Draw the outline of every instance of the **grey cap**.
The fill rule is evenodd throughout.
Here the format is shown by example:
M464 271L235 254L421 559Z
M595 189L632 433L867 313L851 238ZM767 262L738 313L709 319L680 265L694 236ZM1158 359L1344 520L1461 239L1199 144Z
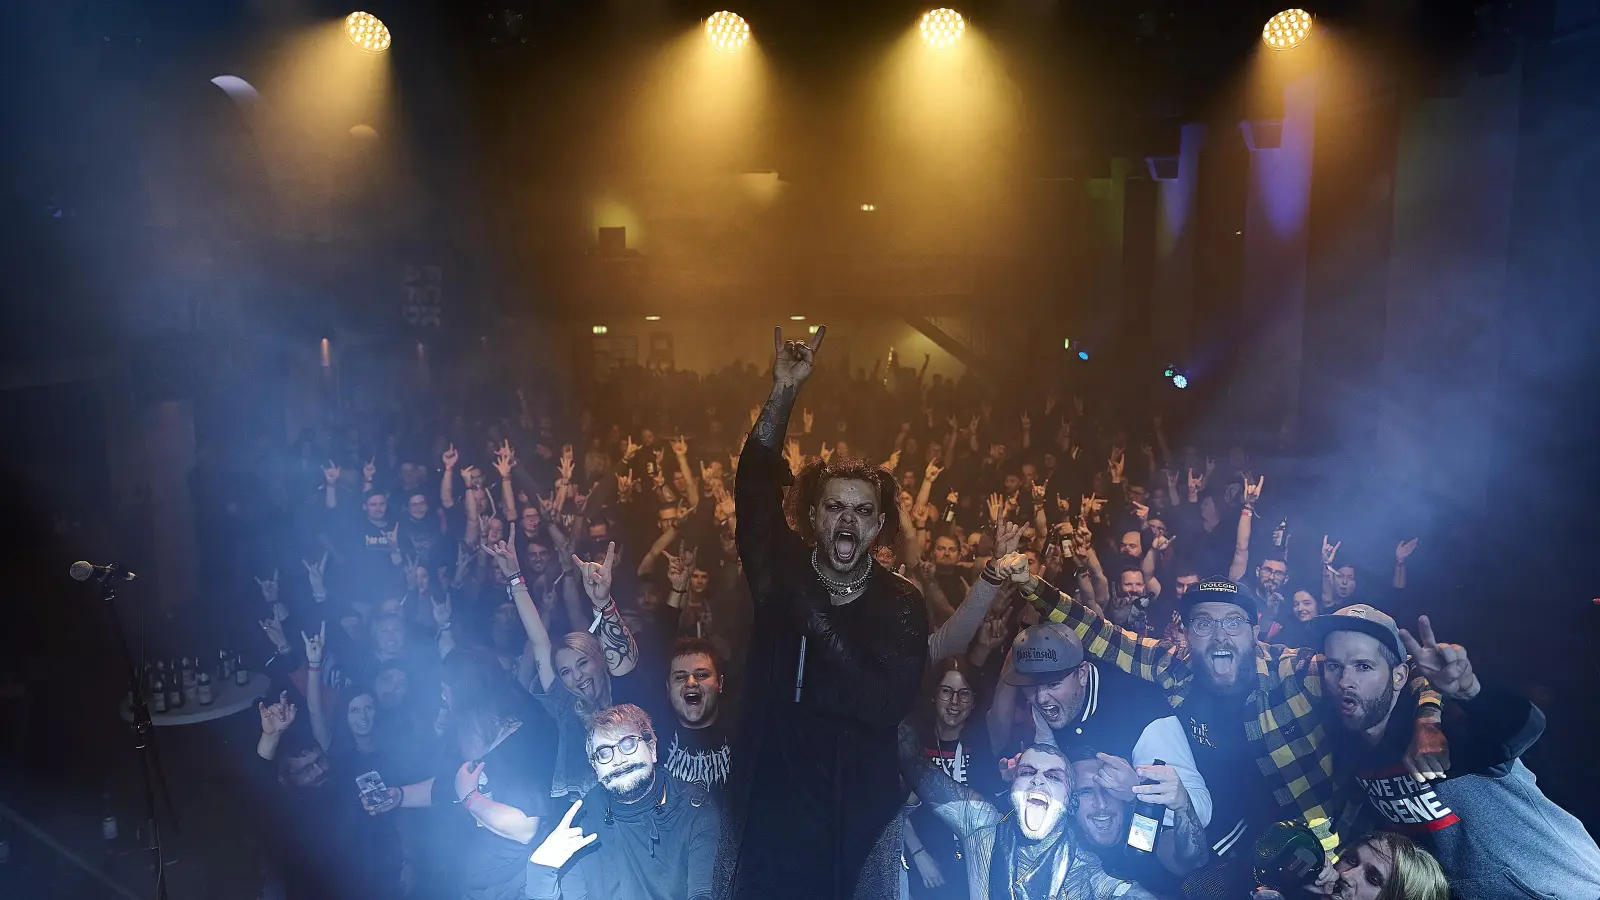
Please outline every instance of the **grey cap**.
M1405 660L1408 655L1395 620L1384 612L1366 604L1356 604L1341 608L1332 613L1318 616L1310 620L1309 627L1320 641L1325 641L1328 634L1337 631L1356 631L1369 635L1391 650L1399 660Z
M1005 683L1012 686L1028 686L1051 683L1060 679L1078 667L1084 660L1083 646L1076 634L1062 623L1046 622L1024 629L1013 641L1010 662L1002 676Z

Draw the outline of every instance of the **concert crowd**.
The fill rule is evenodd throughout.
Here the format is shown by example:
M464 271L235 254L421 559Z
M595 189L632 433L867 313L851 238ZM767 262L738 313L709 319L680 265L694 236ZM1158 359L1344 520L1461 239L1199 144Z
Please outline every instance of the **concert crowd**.
M1600 898L1600 850L1578 820L1546 798L1521 758L1542 735L1544 713L1506 686L1478 680L1469 652L1423 621L1390 618L1418 540L1397 541L1381 567L1357 567L1337 535L1300 535L1273 507L1274 471L1243 446L1195 446L1150 412L1046 378L1028 393L1000 392L971 377L954 382L893 360L869 370L830 358L821 328L806 341L774 341L774 359L701 374L624 366L568 393L542 383L461 385L332 418L257 458L212 447L192 476L208 589L234 592L254 579L260 598L210 613L273 678L253 764L270 897L693 900L722 897L1098 898Z

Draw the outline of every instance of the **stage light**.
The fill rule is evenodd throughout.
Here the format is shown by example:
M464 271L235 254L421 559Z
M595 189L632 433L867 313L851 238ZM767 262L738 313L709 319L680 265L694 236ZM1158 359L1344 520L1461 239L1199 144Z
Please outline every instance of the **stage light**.
M350 42L365 52L378 53L386 51L391 45L391 35L384 23L372 14L362 11L349 13L345 21L345 33Z
M662 317L659 315L649 315L645 316L645 321L653 322L660 321Z
M1080 360L1087 361L1091 358L1087 351L1080 350L1077 355Z
M791 315L790 318L791 321L804 321L807 317L803 315Z
M592 333L598 336L607 334L608 330L607 325L596 325L592 326Z
M940 8L925 13L921 20L920 28L923 39L932 49L944 49L955 45L961 39L965 29L965 22L960 13L952 9Z
M1174 367L1168 366L1164 371L1164 377L1171 379L1175 373Z
M721 52L731 53L736 52L743 47L750 37L750 27L742 17L730 11L723 10L715 13L706 20L705 29L707 39L713 48Z
M808 333L815 334L819 331L820 325L810 325L808 328Z
M1263 28L1263 42L1271 49L1277 51L1293 49L1309 38L1313 27L1313 18L1309 12L1296 8L1282 11L1272 17Z
M871 204L862 204L859 209L864 212L871 212L875 211L875 205Z
M1187 377L1181 373L1172 375L1172 382L1175 387L1179 389L1185 389L1189 386L1189 381Z

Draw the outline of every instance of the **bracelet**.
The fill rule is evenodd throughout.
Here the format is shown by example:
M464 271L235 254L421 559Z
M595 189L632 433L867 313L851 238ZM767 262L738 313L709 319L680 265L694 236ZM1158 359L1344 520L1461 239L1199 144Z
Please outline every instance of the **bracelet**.
M669 596L676 595L685 595L686 591L674 588L669 590Z
M507 577L506 583L507 589L510 590L519 585L526 586L526 578L519 572Z
M480 790L476 787L466 795L453 802L456 804L461 805L465 804L475 795L480 794Z
M308 664L307 668L310 671L321 671L324 666L320 663L315 664Z

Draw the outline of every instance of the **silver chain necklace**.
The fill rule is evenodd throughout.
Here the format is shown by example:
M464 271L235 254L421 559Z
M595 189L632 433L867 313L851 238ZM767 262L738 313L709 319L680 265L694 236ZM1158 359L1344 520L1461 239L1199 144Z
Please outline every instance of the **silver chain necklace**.
M830 594L834 596L842 596L854 593L863 588L871 574L873 566L869 561L863 572L856 580L847 584L838 582L832 579L821 570L818 555L818 549L814 548L811 557L811 564L814 571L821 580Z

